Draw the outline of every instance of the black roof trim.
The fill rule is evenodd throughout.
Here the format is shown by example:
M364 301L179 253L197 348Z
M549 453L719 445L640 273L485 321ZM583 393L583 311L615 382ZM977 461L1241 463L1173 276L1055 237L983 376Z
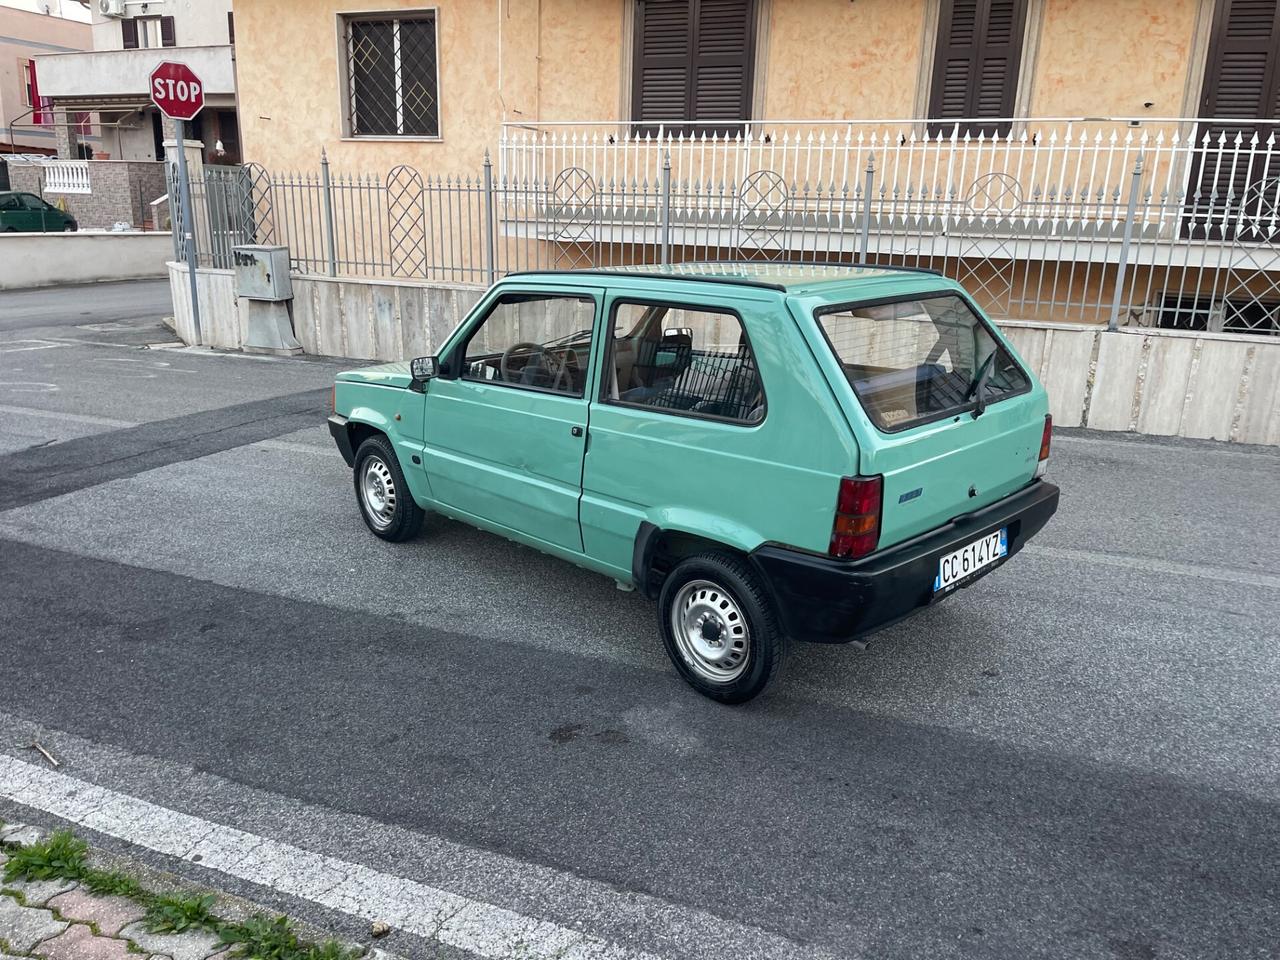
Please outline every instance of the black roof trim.
M583 276L610 276L717 283L735 286L745 286L781 292L786 292L787 288L783 285L744 278L717 276L702 276L691 274L648 272L602 268L573 268L558 270L528 270L509 273L503 279L525 276L544 276L548 274L567 274Z
M526 270L509 273L503 278L561 273L579 275L592 275L684 280L689 281L717 283L766 289L785 293L788 289L785 285L742 277L724 277L674 272L664 273L602 267L598 268L575 268L559 270ZM862 269L930 275L944 277L943 271L931 268L894 265L883 265L863 262L843 263L829 263L781 261L689 261L698 265L713 266L742 266L758 264L763 267L836 267L850 269ZM675 268L681 264L671 264Z

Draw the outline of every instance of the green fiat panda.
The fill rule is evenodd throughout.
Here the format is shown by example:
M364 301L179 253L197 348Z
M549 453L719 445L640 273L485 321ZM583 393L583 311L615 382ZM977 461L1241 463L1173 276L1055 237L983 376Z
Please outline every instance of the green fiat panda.
M969 585L1012 557L1055 513L1060 491L1044 479L1052 428L1045 389L959 285L933 272L889 268L711 264L514 274L493 286L433 356L338 374L329 429L354 475L355 500L371 533L392 542L414 537L429 510L461 520L601 573L657 601L659 632L676 670L701 693L729 704L754 698L779 674L790 641L855 642Z

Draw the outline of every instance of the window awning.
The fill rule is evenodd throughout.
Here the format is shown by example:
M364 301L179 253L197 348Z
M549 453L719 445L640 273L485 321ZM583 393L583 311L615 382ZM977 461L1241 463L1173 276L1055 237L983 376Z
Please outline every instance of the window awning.
M145 97L132 96L118 97L105 96L99 97L85 96L53 98L53 108L64 109L70 112L129 112L138 111L153 107L151 101Z

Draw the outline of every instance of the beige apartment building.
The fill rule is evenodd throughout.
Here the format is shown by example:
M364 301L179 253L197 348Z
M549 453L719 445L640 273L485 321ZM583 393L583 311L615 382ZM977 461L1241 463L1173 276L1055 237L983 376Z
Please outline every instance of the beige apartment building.
M78 111L92 111L100 118L103 141L100 151L107 160L136 162L161 161L164 157L164 141L173 135L151 102L147 81L151 70L162 60L182 60L192 67L205 83L206 107L191 129L190 138L201 142L206 163L237 163L241 158L233 50L234 30L229 0L97 0L91 5L91 49L78 53L44 52L36 61L43 93L50 98L54 111L73 115ZM74 139L61 145L60 155L70 157L76 154Z
M936 268L963 281L994 315L1011 318L1280 334L1280 0L435 0L237 0L237 59L244 156L255 165L254 224L292 247L302 268L370 275L483 279L519 267L705 258L861 260Z
M637 121L771 121L1119 117L1138 122L1221 114L1276 119L1280 106L1276 92L1280 39L1273 31L1277 4L1268 0L439 0L430 4L401 0L237 0L239 73L246 156L271 168L311 166L323 146L334 161L377 170L408 162L433 171L469 171L497 141L502 123ZM362 123L362 117L393 120L399 103L401 123Z
M41 90L35 58L42 54L78 52L92 46L91 27L86 23L60 17L56 12L46 13L0 4L0 153L55 154L57 150L57 134L51 101ZM80 120L78 131L86 143L86 153L97 147L97 139L87 117L71 117L71 123Z

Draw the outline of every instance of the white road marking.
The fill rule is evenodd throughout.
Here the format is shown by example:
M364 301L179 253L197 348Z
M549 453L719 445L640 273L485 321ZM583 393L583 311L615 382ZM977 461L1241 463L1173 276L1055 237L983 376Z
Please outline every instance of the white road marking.
M55 420L116 428L125 428L137 426L137 422L59 411L51 411L19 406L0 404L0 413L6 413L21 416Z
M0 754L0 796L161 854L198 862L205 867L358 917L383 920L400 929L482 957L498 960L515 956L532 960L661 960L655 954L630 950L577 930L386 873L182 813L57 772Z
M27 339L10 341L0 343L0 354L50 349L63 347L68 345L47 340ZM27 346L14 346L17 344L30 344Z
M1148 557L1044 546L1031 543L1022 551L1033 557L1074 561L1135 569L1148 572L1187 576L1227 583L1259 586L1280 591L1280 577L1231 568L1174 562Z

